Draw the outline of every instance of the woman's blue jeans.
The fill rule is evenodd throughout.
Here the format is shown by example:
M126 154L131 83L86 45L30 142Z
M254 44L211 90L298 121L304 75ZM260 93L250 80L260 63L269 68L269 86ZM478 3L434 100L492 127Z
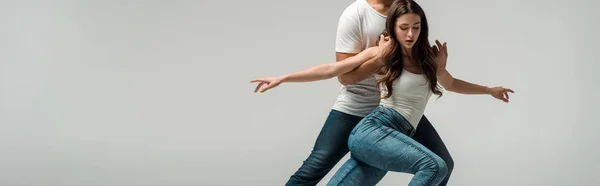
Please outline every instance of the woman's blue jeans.
M410 173L414 175L408 186L436 186L440 184L448 173L448 169L444 160L424 146L411 138L414 134L415 130L405 118L396 111L390 108L380 106L372 112L358 123L356 127L351 131L348 142L348 146L352 157L342 165L327 185L330 186L363 186L374 185L379 182L385 172L390 171Z

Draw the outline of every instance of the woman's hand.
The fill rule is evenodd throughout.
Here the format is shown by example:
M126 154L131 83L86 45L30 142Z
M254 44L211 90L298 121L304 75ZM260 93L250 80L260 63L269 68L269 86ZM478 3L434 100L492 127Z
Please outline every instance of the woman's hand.
M436 45L433 46L432 49L434 52L436 62L438 69L438 71L440 71L446 68L446 64L448 55L446 42L443 43L443 45L440 41L436 40Z
M250 82L253 83L257 82L259 83L255 89L254 93L255 93L260 90L261 94L262 93L277 86L283 82L284 77L283 76L280 76L276 77L268 77L255 79ZM265 83L266 85L264 88L260 89Z
M495 98L501 100L505 102L509 102L509 97L508 93L514 93L514 91L510 89L506 88L504 88L500 86L501 87L496 87L490 88L488 89L488 93Z

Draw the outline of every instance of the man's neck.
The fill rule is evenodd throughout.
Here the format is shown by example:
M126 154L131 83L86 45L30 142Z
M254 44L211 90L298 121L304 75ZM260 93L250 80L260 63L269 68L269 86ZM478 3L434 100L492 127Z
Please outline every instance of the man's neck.
M395 0L378 0L387 7L389 8L393 3Z
M391 5L394 1L395 0L366 0L369 5L375 9L375 10L384 15L387 15L387 12Z
M393 2L396 0L368 0L366 1L370 3L368 4L380 4L386 7L387 8L389 8Z

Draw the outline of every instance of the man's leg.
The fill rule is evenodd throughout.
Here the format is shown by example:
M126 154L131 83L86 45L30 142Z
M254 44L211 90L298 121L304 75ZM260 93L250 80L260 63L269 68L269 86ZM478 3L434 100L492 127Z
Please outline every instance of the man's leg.
M445 161L448 170L447 175L444 179L440 184L440 186L445 186L449 179L453 169L454 163L452 158L449 152L438 133L429 121L424 115L419 123L413 139L421 144L437 155Z
M349 152L348 145L348 139L351 131L362 118L362 117L351 115L334 110L331 111L316 141L311 153L301 166L290 178L285 186L308 185L314 186L327 175L328 172Z

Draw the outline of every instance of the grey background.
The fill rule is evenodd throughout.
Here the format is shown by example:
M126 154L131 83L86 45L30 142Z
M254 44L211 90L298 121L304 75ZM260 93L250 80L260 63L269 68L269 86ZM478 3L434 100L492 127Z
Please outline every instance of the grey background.
M339 14L354 0L318 1L314 0L296 1L267 0L257 1L228 1L222 0L178 1L59 1L0 1L0 186L29 186L236 185L282 185L308 155L341 86L335 79L305 84L285 84L262 95L252 93L254 86L248 81L257 77L278 75L334 61L335 31ZM490 86L501 85L515 90L508 105L488 96L470 96L447 93L439 100L432 100L426 112L449 148L456 163L450 186L558 185L593 185L600 182L597 167L600 163L598 112L599 108L597 64L598 24L598 2L590 0L552 1L518 0L492 1L470 0L419 0L430 20L431 38L448 42L449 52L448 68L455 77ZM406 185L411 176L402 173L389 173L378 185ZM319 185L327 182L340 164Z

